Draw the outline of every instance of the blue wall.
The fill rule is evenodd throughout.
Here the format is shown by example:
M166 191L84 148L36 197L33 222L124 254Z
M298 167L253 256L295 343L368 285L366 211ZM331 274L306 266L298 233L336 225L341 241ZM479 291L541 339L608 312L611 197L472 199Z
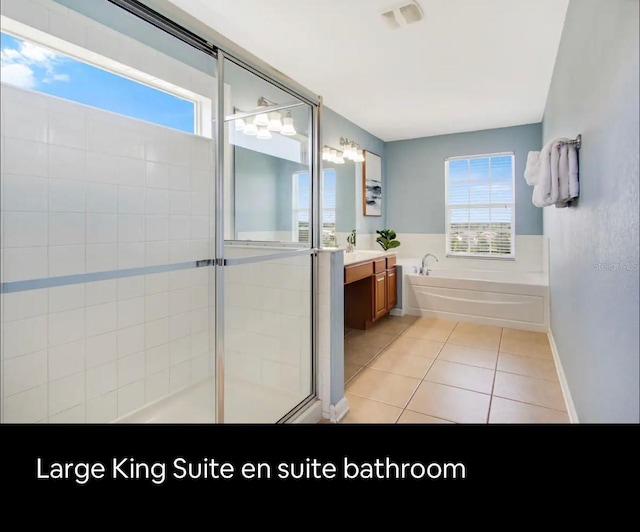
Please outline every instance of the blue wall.
M512 127L399 141L388 143L386 148L387 188L386 218L388 226L401 233L445 233L445 185L444 164L447 157L515 151L516 164L515 183L516 219L516 233L522 235L542 235L542 212L531 203L532 190L523 178L528 152L541 149L541 123Z
M639 242L638 219L639 73L638 1L629 0L571 0L543 121L543 137L545 142L560 136L583 135L580 163L581 194L576 206L564 209L544 208L544 231L550 241L551 327L580 422L639 422L639 281L638 272Z
M386 143L343 117L327 107L322 106L322 116L323 144L339 149L341 136L354 141L360 145L362 149L381 155L383 162L383 188L384 202L388 201L390 192L384 188L387 182L385 169L386 151ZM355 201L354 208L355 227L359 233L375 233L376 230L385 228L386 219L384 215L380 217L364 217L362 204L354 197ZM361 171L362 165L358 163L355 179L361 180ZM349 227L346 231L350 231L354 227Z

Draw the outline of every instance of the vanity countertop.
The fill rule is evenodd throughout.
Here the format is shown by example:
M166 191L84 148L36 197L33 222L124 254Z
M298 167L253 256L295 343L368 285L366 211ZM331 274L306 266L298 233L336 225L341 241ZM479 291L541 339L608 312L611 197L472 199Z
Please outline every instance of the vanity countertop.
M360 263L378 259L386 257L394 256L397 254L392 251L385 251L363 250L356 250L350 253L344 252L344 265L349 266Z

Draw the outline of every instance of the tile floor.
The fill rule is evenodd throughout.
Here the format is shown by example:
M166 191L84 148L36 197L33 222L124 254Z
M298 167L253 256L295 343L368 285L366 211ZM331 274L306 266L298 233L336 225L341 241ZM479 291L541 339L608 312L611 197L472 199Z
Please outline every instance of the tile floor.
M387 316L368 331L348 330L345 335L345 393L351 409L341 423L565 423L569 422L551 351L546 334L432 318L400 317Z

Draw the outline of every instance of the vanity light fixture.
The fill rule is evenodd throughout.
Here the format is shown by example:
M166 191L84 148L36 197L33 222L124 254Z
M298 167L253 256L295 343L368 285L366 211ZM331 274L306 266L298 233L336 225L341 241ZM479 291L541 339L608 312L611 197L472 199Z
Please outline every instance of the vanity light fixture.
M244 133L249 136L254 136L261 140L267 140L273 137L272 133L279 133L285 136L293 136L298 134L294 126L294 119L289 111L283 120L281 113L277 111L269 112L259 112L278 104L267 99L261 96L258 100L257 105L258 114L254 117L245 119L239 118L235 120L235 131Z
M345 138L341 138L340 142L343 152L344 159L350 160L357 163L360 162L364 162L365 158L364 157L363 151L358 144L350 140Z
M270 121L269 115L266 113L261 113L256 116L254 120L254 124L259 127L265 127L269 125ZM269 103L265 98L261 97L258 101L258 110L268 107Z

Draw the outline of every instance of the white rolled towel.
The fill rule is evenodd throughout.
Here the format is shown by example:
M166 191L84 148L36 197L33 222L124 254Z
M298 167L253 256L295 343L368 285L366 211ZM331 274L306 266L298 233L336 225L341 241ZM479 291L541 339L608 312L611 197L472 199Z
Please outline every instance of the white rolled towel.
M528 185L533 186L537 184L539 176L540 170L540 158L541 152L537 151L530 151L528 154L525 172L524 175L526 181Z
M578 151L575 146L568 146L569 172L569 195L570 199L574 199L578 197L580 188L579 183L579 168Z
M571 198L570 199L569 170L569 150L572 146L563 143L558 146L559 153L559 157L557 173L558 177L559 189L558 203L556 203L556 207L561 208L566 207Z
M538 181L534 187L532 202L538 207L545 207L556 204L558 200L558 185L557 172L559 157L557 141L553 141L544 146L540 155L540 171ZM552 170L555 165L555 170L552 175Z

